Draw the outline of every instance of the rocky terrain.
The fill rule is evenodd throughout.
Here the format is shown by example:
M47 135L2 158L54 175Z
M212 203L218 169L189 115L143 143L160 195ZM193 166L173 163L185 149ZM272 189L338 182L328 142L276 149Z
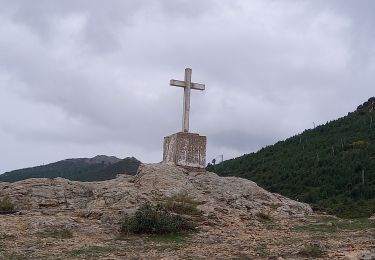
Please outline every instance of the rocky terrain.
M330 259L373 259L375 251L375 227L370 220L346 221L330 216L314 215L309 205L291 200L280 195L267 192L251 181L235 177L220 177L210 172L196 172L165 164L147 164L140 167L137 175L133 176L122 175L112 180L97 182L76 182L60 178L52 179L30 179L12 183L0 182L0 200L7 197L15 206L17 213L0 215L0 259L189 259L301 259L315 257ZM169 197L182 193L187 194L200 204L198 208L201 212L196 233L166 236L155 236L133 235L125 237L120 236L119 229L122 217L133 214L144 202L158 203Z

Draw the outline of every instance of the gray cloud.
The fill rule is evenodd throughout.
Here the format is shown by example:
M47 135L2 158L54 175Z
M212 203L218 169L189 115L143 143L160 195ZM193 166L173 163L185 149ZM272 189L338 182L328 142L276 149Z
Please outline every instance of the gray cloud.
M184 67L193 67L193 81L206 83L208 89L203 92L194 91L192 95L191 129L208 136L208 160L221 153L227 158L251 152L312 127L313 122L320 123L343 116L372 95L375 75L374 1L273 1L209 1L164 0L152 1L43 1L33 2L25 1L0 1L0 110L0 172L72 157L105 154L121 156L135 156L146 162L161 161L163 136L179 131L181 126L182 90L168 86L170 78L182 79Z

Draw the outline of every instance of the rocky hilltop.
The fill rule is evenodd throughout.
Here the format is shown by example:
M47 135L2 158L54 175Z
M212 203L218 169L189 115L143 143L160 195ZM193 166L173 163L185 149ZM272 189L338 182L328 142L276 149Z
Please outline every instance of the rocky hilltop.
M147 164L141 165L136 176L121 175L115 179L99 182L77 182L60 178L50 179L30 179L12 183L0 182L0 199L7 198L13 203L18 214L0 216L0 258L21 257L26 256L31 259L99 259L145 258L163 258L167 259L186 258L227 258L238 257L244 259L248 257L266 258L271 257L303 257L302 251L306 245L315 243L307 234L294 231L295 225L303 225L310 221L312 210L309 205L291 200L280 195L268 192L251 181L236 177L222 177L210 172L196 172L165 164ZM187 194L199 203L198 209L202 212L197 232L180 241L165 242L142 236L133 236L126 239L118 239L120 222L124 216L132 214L145 202L157 203L166 198L181 193ZM74 235L68 239L62 239L41 235L50 230L67 229ZM330 257L337 255L337 245L333 244L324 254ZM369 242L360 242L358 252L366 252ZM311 221L316 223L316 217ZM345 255L345 249L340 254Z
M100 182L77 182L60 178L50 179L30 179L12 183L0 183L0 196L7 195L18 210L53 209L83 211L89 214L103 214L108 211L110 217L115 218L133 211L145 202L157 202L164 198L180 193L187 193L201 204L199 208L206 215L218 212L227 212L236 213L240 216L253 219L258 212L268 212L276 218L281 218L297 216L303 216L312 212L311 208L306 204L294 201L277 194L273 194L264 190L251 181L236 177L220 177L210 172L189 172L181 168L164 164L142 165L136 176L123 175L111 180Z

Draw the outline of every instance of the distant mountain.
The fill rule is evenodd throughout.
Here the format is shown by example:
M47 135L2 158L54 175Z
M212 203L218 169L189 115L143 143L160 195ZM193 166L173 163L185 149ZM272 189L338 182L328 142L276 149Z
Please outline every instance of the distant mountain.
M5 182L13 182L25 179L34 178L53 178L60 177L71 180L80 181L101 181L115 178L117 174L122 174L135 175L141 162L133 157L122 159L112 156L99 155L92 158L82 158L68 159L45 165L17 170L5 173L0 176L0 181Z
M105 167L101 168L94 172L89 171L81 174L77 180L84 181L102 181L106 180L113 179L119 174L122 174L135 175L141 163L140 161L133 157L129 157L115 163L109 164Z
M122 160L114 156L98 155L96 156L92 158L84 158L85 162L90 163L100 163L111 164L116 163Z
M209 165L208 170L213 171L223 176L237 176L250 179L266 189L300 201L309 203L316 207L343 217L367 217L375 212L375 98L371 98L366 102L359 106L356 111L350 113L344 117L309 130L280 142L264 148L257 152L244 155L234 159L226 161L215 166Z

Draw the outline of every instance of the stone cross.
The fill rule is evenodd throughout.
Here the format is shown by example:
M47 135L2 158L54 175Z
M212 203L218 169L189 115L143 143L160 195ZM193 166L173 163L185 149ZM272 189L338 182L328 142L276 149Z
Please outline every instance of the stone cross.
M200 90L205 90L205 85L203 84L195 83L191 82L192 69L186 67L185 72L185 77L184 81L176 80L171 79L170 84L171 86L182 87L184 88L184 93L183 112L183 116L182 131L185 132L189 132L189 122L190 102L190 95L191 89Z

